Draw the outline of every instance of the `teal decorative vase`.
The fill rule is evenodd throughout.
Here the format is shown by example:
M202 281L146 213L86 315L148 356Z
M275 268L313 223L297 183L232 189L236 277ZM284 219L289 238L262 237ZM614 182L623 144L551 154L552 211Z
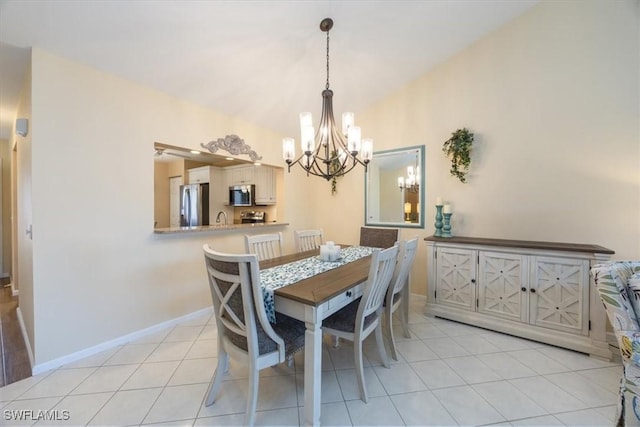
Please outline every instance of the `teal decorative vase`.
M452 213L445 213L443 214L444 218L444 223L442 229L442 237L447 238L448 238L452 237L450 220L452 215Z
M443 205L436 205L435 228L434 236L437 237L442 237L443 221L442 223L443 217L442 213Z

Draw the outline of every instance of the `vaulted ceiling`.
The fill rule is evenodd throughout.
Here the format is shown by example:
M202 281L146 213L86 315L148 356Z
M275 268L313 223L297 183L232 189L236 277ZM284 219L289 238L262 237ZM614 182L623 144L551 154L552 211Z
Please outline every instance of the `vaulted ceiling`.
M153 0L137 1L100 0L85 1L70 0L0 0L0 140L9 138L25 70L29 63L29 48L36 47L178 97L295 137L298 132L298 112L309 111L318 117L326 76L326 35L318 29L320 21L327 16L335 20L330 35L330 83L334 93L334 108L337 119L342 111L353 111L357 113L411 81L536 4L538 0L415 0L337 1L321 0L299 1L288 0L256 1Z

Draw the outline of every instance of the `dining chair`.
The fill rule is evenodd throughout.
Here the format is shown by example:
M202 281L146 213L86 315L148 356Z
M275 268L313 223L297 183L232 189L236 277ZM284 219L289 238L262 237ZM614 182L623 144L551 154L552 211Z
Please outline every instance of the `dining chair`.
M281 232L270 234L245 235L245 248L248 253L257 255L259 261L275 258L283 255L283 236Z
M255 420L255 413L258 395L259 371L265 368L277 365L285 361L304 346L305 323L276 312L276 324L271 324L267 318L260 281L258 260L256 254L228 254L215 251L204 244L205 265L207 270L217 328L218 356L217 366L209 387L205 404L209 406L215 402L224 374L228 370L230 354L247 363L249 370L249 386L244 425L252 426Z
M368 400L364 379L363 362L363 342L374 330L378 351L384 365L387 369L389 365L383 340L382 305L395 268L398 252L398 246L394 244L391 248L375 250L372 255L370 268L362 297L352 302L335 313L324 319L322 328L324 332L353 342L356 373L361 398L366 404Z
M364 246L382 248L388 248L394 246L398 239L398 228L383 228L361 227L360 232L360 246Z
M398 359L393 330L393 314L401 307L403 302L407 303L408 298L403 298L404 292L408 292L408 280L416 255L418 243L418 236L413 239L399 242L398 258L392 279L385 297L384 308L384 323L392 358L397 361ZM410 339L410 334L408 328L408 321L405 311L400 311L400 321L405 337Z
M322 229L310 229L308 230L295 230L294 232L295 248L296 252L301 252L308 251L316 249L320 247L320 245L324 244L323 231Z

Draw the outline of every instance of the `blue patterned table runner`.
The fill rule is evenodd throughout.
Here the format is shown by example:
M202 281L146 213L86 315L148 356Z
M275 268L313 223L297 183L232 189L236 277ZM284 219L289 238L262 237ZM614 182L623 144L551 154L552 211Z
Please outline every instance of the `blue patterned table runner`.
M276 323L274 304L274 291L279 288L292 284L365 257L371 255L376 248L360 246L352 246L341 249L341 259L334 261L322 261L316 256L269 268L260 271L260 278L266 312L268 318L271 323Z

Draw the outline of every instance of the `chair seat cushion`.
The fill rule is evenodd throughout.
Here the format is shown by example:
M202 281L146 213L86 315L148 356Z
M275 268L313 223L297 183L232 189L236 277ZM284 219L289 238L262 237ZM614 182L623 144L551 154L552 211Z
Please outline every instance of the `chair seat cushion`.
M285 346L285 356L291 355L300 350L304 347L305 333L305 323L280 313L276 313L276 323L271 325L275 332L283 339ZM274 341L268 340L272 343ZM275 342L274 345L273 343L275 351Z
M274 331L283 339L285 346L285 355L287 356L296 352L304 347L304 341L305 327L304 323L283 314L276 313L276 317L277 323L271 325ZM260 355L275 351L277 350L277 344L266 333L258 321L256 325L258 342L258 351ZM248 350L247 342L246 338L231 331L227 330L226 334L232 343L244 351Z
M332 315L323 320L323 327L334 329L340 331L353 333L355 330L356 316L361 299L362 298L358 298ZM366 329L377 317L375 312L364 318L364 322L363 329Z

